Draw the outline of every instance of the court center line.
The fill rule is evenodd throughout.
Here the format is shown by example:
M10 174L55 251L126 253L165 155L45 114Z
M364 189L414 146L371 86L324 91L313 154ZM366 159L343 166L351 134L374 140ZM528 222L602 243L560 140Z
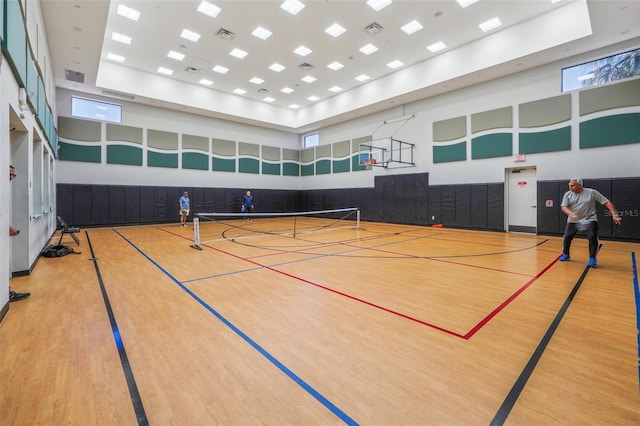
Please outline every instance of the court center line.
M240 337L287 376L302 388L319 402L326 408L342 420L346 424L355 426L359 424L343 411L317 391L251 338L220 313L214 309L161 266L141 249L123 235L118 230L113 229L120 237L130 245L152 264L208 311L221 321L225 325Z

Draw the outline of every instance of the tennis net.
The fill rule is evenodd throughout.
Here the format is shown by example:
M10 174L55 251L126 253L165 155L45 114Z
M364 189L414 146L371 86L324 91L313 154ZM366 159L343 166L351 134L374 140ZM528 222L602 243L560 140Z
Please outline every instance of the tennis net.
M300 212L272 213L196 213L194 219L194 247L199 249L201 244L218 240L225 240L243 238L252 238L268 236L293 237L302 234L314 233L336 229L355 228L360 228L360 208L343 208L339 209Z

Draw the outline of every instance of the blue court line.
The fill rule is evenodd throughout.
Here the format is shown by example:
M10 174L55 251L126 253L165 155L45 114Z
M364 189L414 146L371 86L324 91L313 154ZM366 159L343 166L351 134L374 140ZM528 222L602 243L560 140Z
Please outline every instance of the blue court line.
M348 425L358 425L358 423L341 410L321 394L313 388L268 352L242 331L204 301L150 257L118 231L114 228L113 230L143 256L161 271L170 279L181 288L202 306L238 335L280 370L328 409Z
M640 385L640 291L638 279L638 271L635 252L631 252L631 257L633 276L633 281L635 297L636 311L637 328L638 334L637 333L638 345L638 369L639 387Z

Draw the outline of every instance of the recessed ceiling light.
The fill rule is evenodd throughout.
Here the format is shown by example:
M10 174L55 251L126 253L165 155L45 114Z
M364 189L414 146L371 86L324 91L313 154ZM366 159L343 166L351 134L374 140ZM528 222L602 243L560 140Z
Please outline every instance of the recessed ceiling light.
M242 95L246 93L246 90L239 88L237 88L232 92L236 94Z
M338 37L346 31L346 29L336 23L335 23L328 27L325 31L326 33L334 37Z
M138 21L140 16L140 12L134 9L125 6L121 4L119 4L117 10L117 14L132 20L137 21Z
M330 63L332 64L327 65L327 67L334 70L338 70L344 67L342 64L336 61L337 62Z
M270 69L277 72L280 72L286 68L286 67L282 65L277 63L273 63L269 68Z
M236 57L240 59L242 59L247 56L248 53L240 49L234 48L230 53L230 55Z
M167 57L180 61L182 61L185 57L185 55L181 53L172 50L168 52Z
M295 89L292 89L288 87L285 87L280 90L280 91L284 93L289 94L295 91L293 90Z
M121 63L125 61L125 58L122 56L115 54L111 53L107 53L107 59L117 62L119 62Z
M377 51L378 50L379 50L375 45L371 44L367 44L359 49L361 52L367 55L368 55Z
M312 50L304 46L300 46L294 50L294 54L295 53L301 56L306 56L312 52Z
M221 10L220 8L208 2L203 0L197 9L197 11L204 14L214 18L218 15Z
M275 100L274 98L270 97L267 97L263 98L263 101L268 102L274 102Z
M444 49L447 47L442 41L439 41L435 43L428 46L427 45L427 49L434 53Z
M306 76L301 79L301 80L307 83L311 83L317 80L313 77L309 75Z
M295 15L299 13L305 6L304 4L297 0L287 0L283 3L282 3L280 7L284 10L293 15Z
M387 64L388 67L394 69L402 66L404 63L398 60L395 60Z
M478 1L479 0L456 0L461 7L464 8Z
M377 11L381 10L382 9L392 3L392 1L390 0L368 0L367 3L370 7Z
M272 32L260 26L257 27L257 28L253 30L252 35L263 40L265 40L271 36Z
M229 69L225 67L220 65L216 65L212 70L221 74L224 74L228 72L229 70Z
M117 41L124 44L130 45L132 38L128 36L120 34L116 32L113 32L112 35L112 40Z
M329 90L334 93L339 92L343 90L341 87L337 86L334 86L329 89Z
M310 101L315 101L319 99L319 97L315 96L311 96L306 99Z
M289 108L296 109L300 108L300 105L295 104L291 104L290 106L289 104Z
M194 32L186 29L184 29L181 34L180 37L181 37L188 40L193 42L197 42L201 36L200 35L200 34Z
M414 20L400 28L403 29L401 30L410 35L411 34L423 29L423 27L418 21Z
M365 74L358 75L360 76L355 77L356 80L362 82L366 81L370 79L370 77Z
M265 81L264 80L257 77L254 77L249 80L249 81L254 84L261 84Z
M157 72L165 75L172 75L174 71L173 70L162 67L159 67L157 70Z
M206 79L202 79L198 82L201 84L207 86L211 86L213 83L213 81Z
M499 18L496 17L484 22L479 25L483 32L486 32L501 26L502 24Z

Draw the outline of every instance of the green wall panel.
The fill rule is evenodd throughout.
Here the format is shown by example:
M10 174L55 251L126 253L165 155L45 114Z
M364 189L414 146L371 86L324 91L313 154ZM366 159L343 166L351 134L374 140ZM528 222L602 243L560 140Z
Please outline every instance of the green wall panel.
M318 160L316 164L316 174L320 175L323 174L330 174L331 172L331 161L329 160Z
M442 146L433 146L433 163L440 163L458 161L462 161L466 160L466 140L452 145Z
M627 144L640 143L640 113L630 113L598 118L590 120L580 123L580 148L589 148Z
M472 138L471 143L471 158L474 159L493 158L498 157L511 156L513 151L512 146L513 137L511 133L495 133Z
M348 157L347 159L339 160L334 160L333 163L333 173L340 173L349 172L350 170L350 163L351 161Z
M246 173L259 174L259 160L250 158L240 158L238 161L238 171L241 173Z
M310 164L306 165L301 165L301 176L310 176L314 175L314 164Z
M285 162L283 165L283 175L288 176L300 176L300 165L296 163Z
M212 171L235 172L236 170L236 162L234 158L230 159L226 159L222 158L212 157Z
M182 169L209 170L209 158L208 154L200 153L194 153L188 152L182 154Z
M568 126L566 127L554 130L530 133L519 133L519 154L525 154L571 150L571 128Z
M142 148L130 146L118 145L107 146L107 163L112 164L120 164L142 166L143 154Z
M359 171L366 170L366 168L365 166L360 164L359 158L359 154L351 157L351 166L353 171Z
M280 175L281 169L281 168L280 164L269 163L267 162L263 162L262 165L262 174L269 175Z
M60 142L59 157L60 160L81 162L100 163L101 161L101 146L84 146L71 144L63 142Z
M150 167L178 168L178 153L173 153L170 154L166 153L159 153L152 151L147 151L147 165Z

